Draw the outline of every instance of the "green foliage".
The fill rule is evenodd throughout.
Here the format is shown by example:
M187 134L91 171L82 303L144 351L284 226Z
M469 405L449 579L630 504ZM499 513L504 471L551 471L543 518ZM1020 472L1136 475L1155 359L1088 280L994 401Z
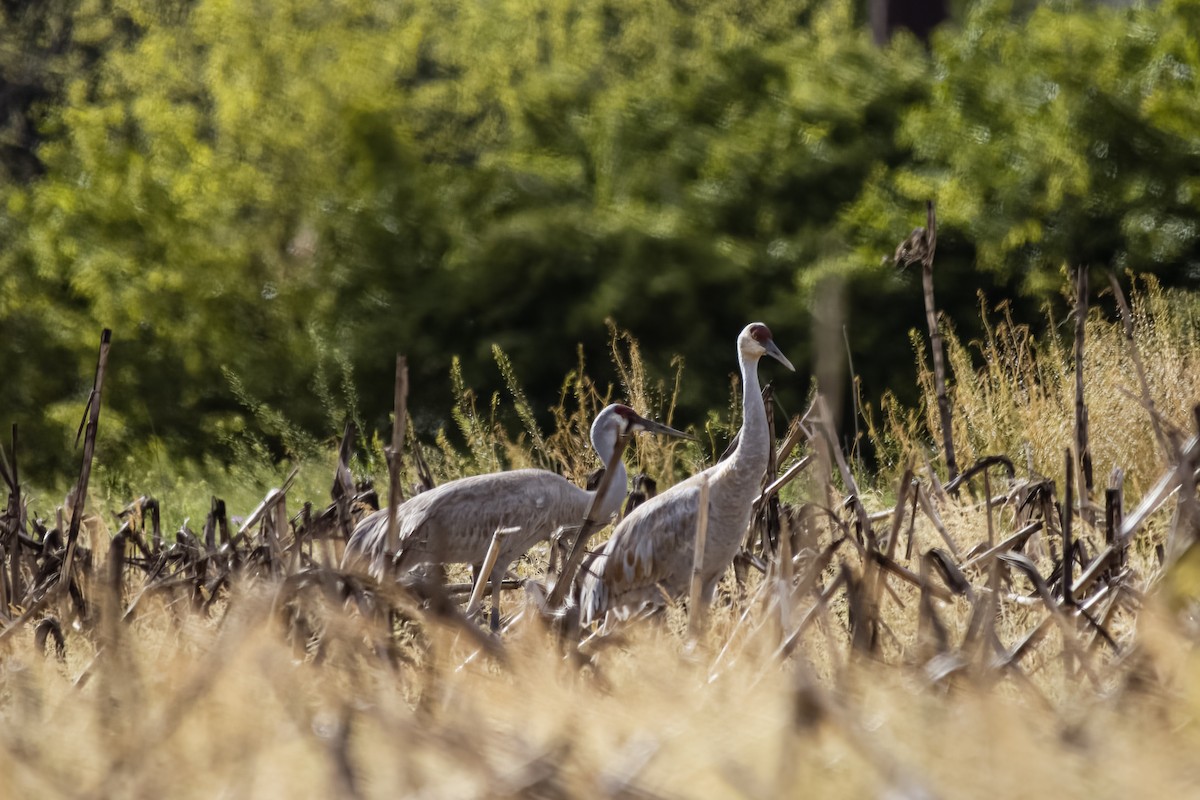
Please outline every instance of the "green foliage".
M484 421L477 409L475 392L467 387L459 360L456 356L451 363L451 379L456 402L452 415L474 458L474 470L480 472L494 472L501 468L497 452L494 421L499 400L497 395L493 395L491 409L491 422ZM449 442L441 442L441 448L448 453L453 449Z
M169 541L184 524L195 533L200 533L213 496L225 501L231 514L240 517L249 513L273 487L278 489L294 464L287 460L280 462L268 451L247 447L239 450L237 458L224 462L209 457L199 460L184 458L164 448L163 443L152 441L116 461L97 461L92 477L89 498L104 523L110 525L114 514L139 496L146 495L158 499L163 515L163 532ZM331 477L336 463L336 454L327 450L294 465L300 467L289 498L298 498L295 502L311 501L318 508L330 502ZM30 504L32 510L47 516L64 498L67 487L58 487L54 492L35 495ZM289 505L289 514L297 514L299 506Z
M515 410L525 429L531 438L534 451L539 457L544 458L547 451L546 441L539 427L526 395L517 378L510 360L506 354L497 345L493 347L493 356L504 380L505 384L512 396Z
M925 49L906 36L876 48L848 0L725 0L697 5L661 0L390 4L377 0L233 2L226 0L57 0L4 32L0 63L5 76L37 71L42 102L20 107L37 123L39 175L0 188L0 365L6 377L4 408L40 445L31 467L45 469L76 424L100 326L115 329L104 429L108 447L154 439L170 450L224 454L264 408L278 414L257 446L292 455L352 419L366 432L387 427L394 352L409 355L414 430L426 438L442 427L449 365L456 420L479 470L494 466L495 393L521 376L520 421L538 443L577 342L590 358L607 350L606 319L637 336L653 374L669 374L676 355L686 356L690 378L669 393L683 419L700 420L724 401L737 330L753 318L766 320L793 362L811 362L809 305L815 285L832 275L846 279L847 335L868 396L911 381L904 332L923 323L919 291L879 267L934 196L940 212L939 299L953 318L972 308L978 287L1044 289L1064 262L1156 269L1168 283L1196 282L1200 267L1196 76L1200 66L1198 0L1127 9L1048 5L1020 15L1000 0L978 0ZM493 398L490 416L478 416L468 385ZM779 393L797 407L806 387L793 380ZM616 370L595 375L599 385L625 380ZM505 355L499 376L489 367L494 351Z
M1200 165L1200 55L1197 4L1187 0L1122 9L1057 3L1042 4L1026 17L1014 20L1009 0L982 0L971 7L960 28L943 30L936 38L931 58L932 81L928 102L905 111L897 138L913 157L878 175L848 216L872 235L863 239L879 250L895 239L904 217L894 212L931 196L938 200L941 224L971 244L977 266L1022 278L1028 287L1049 293L1059 285L1058 270L1063 263L1158 271L1173 282L1200 278L1200 184L1195 176Z

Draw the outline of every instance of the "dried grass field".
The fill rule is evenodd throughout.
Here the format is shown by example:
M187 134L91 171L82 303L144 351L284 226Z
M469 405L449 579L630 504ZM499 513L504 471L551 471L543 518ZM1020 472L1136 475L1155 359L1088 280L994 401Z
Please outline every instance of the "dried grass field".
M1078 451L1076 361L1069 342L1039 341L995 313L986 340L967 344L946 333L956 448L967 479L950 483L940 456L933 379L917 359L925 403L911 410L889 400L863 416L880 468L868 474L834 435L820 404L790 419L777 415L777 463L742 555L702 619L681 603L600 637L573 627L571 613L542 608L549 546L533 550L515 570L525 585L504 592L502 632L462 614L467 571L381 583L338 567L346 530L372 497L345 481L345 468L380 467L383 457L330 453L265 495L231 471L225 485L150 481L119 498L110 473L59 506L22 486L10 446L7 451L0 656L0 787L8 797L546 797L745 798L1200 797L1200 660L1200 502L1196 491L1200 348L1195 301L1147 285L1133 293L1128 323L1089 311L1080 374L1089 421L1091 492ZM529 429L512 438L464 392L454 414L469 448L457 451L444 437L423 451L406 447L402 484L437 482L505 466L551 465L578 482L596 465L585 440L590 417L609 397L578 371L569 382L551 435L537 430L518 386L513 401ZM734 424L713 418L695 444L637 439L625 456L632 472L645 471L662 487L712 462ZM623 401L669 422L672 389L644 373L634 341L613 334ZM101 404L90 405L81 486L87 485Z

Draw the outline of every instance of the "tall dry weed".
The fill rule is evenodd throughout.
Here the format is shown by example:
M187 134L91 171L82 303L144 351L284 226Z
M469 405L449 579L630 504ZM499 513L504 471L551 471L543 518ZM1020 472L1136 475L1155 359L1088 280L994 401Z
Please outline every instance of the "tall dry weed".
M468 475L507 469L533 467L553 470L580 484L591 471L602 465L590 444L590 427L599 411L610 402L621 402L632 406L638 413L672 425L683 368L682 358L673 360L671 381L653 375L643 359L636 339L610 321L610 356L618 374L619 386L601 386L589 375L583 349L577 350L575 367L567 373L562 384L558 403L549 409L554 430L544 434L537 420L538 411L532 407L508 356L497 346L492 353L511 397L512 408L522 427L514 434L501 421L506 402L499 394L491 396L486 414L480 411L476 393L466 384L457 358L451 365L452 390L456 399L451 415L466 446L465 451L456 446L444 429L437 434L435 479L439 483ZM646 472L656 479L672 483L703 457L693 457L688 465L680 462L681 442L664 437L638 436L631 441L626 457L631 473Z
M983 339L964 343L945 321L956 449L964 466L990 454L1011 457L1020 475L1031 473L1063 481L1063 451L1073 440L1075 392L1073 351L1069 341L1054 335L1035 338L1028 326L1015 323L1006 302L990 310L982 297L979 310L984 322ZM1125 471L1129 496L1139 497L1164 469L1166 460L1156 441L1150 415L1143 406L1139 384L1122 322L1094 306L1087 315L1083 389L1090 419L1090 448L1099 487L1115 467ZM1145 362L1150 396L1168 426L1187 429L1193 406L1200 401L1200 318L1194 298L1161 288L1150 276L1134 282L1130 292L1135 344ZM913 333L922 401L918 409L905 408L889 395L881 401L882 425L868 424L871 439L892 469L911 456L919 464L928 459L937 464L936 401L923 337ZM1047 330L1058 331L1057 321L1048 315Z

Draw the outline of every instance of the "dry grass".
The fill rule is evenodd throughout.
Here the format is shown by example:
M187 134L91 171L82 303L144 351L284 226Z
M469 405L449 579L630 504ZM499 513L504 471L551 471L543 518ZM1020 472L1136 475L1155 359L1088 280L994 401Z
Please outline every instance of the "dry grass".
M427 596L338 575L297 524L282 543L285 557L310 553L313 560L282 567L252 550L263 532L251 531L230 584L205 610L186 582L169 586L140 568L125 569L120 607L136 606L123 623L105 583L104 526L93 516L94 566L80 572L89 614L65 599L44 610L66 630L64 658L38 648L32 623L0 644L0 760L6 796L21 797L849 797L1180 797L1194 795L1200 772L1193 755L1200 742L1200 663L1195 652L1197 596L1185 579L1193 551L1164 571L1153 548L1177 522L1177 498L1153 515L1128 553L1128 567L1091 590L1093 615L1113 641L1055 602L1068 619L1002 669L995 662L1051 615L1019 571L1007 569L989 593L990 566L964 568L971 595L951 595L936 576L919 585L883 574L865 554L872 546L837 487L808 473L807 506L785 507L782 533L795 552L791 582L752 571L742 587L728 580L698 642L686 640L686 609L678 608L583 648L553 632L519 591L508 594L505 610L512 622L489 656L461 621ZM1035 342L1007 323L997 324L981 348L989 368L970 374L961 344L951 348L964 465L980 454L1003 452L1051 476L1071 440L1070 359L1059 345ZM596 464L585 443L590 416L613 395L590 384L582 363L565 384L554 433L508 437L462 388L458 420L470 445L466 455L443 443L438 479L492 464L550 464L577 478ZM1095 314L1090 322L1088 389L1097 466L1123 465L1133 486L1148 487L1165 469L1137 403L1125 396L1122 345L1111 325ZM1151 286L1137 296L1138 334L1159 408L1179 425L1200 394L1194 324L1181 305ZM921 480L951 541L945 542L927 514L901 515L895 562L919 575L934 548L957 551L960 566L990 538L987 507L939 495L931 480ZM649 382L632 341L613 332L625 399L667 422L673 392ZM633 459L667 483L681 462L691 468L702 455L644 436ZM920 418L890 407L886 430L897 457L926 454ZM1062 544L1052 515L1023 551L1050 585ZM867 501L880 542L890 529L893 479L884 474ZM1000 541L1029 522L1015 498L991 509L991 537ZM1104 546L1103 530L1080 529L1090 555ZM519 569L538 578L546 555L538 550ZM183 578L201 562L196 557L171 567ZM855 647L856 631L874 629L874 642ZM946 632L942 643L930 628L929 607Z
M1072 326L1048 319L1050 330L1064 329L1066 340L1050 337L1034 341L1028 326L1014 324L1005 303L992 312L980 302L986 332L983 340L964 343L948 330L946 334L956 449L961 466L991 454L1009 455L1022 475L1040 474L1062 482L1064 448L1073 444L1075 390L1073 354L1069 336ZM1132 498L1140 496L1166 465L1166 456L1157 445L1150 416L1142 406L1141 391L1122 323L1094 306L1088 314L1084 360L1085 394L1092 430L1090 441L1097 486L1104 486L1113 467L1125 469ZM1133 286L1130 301L1137 346L1145 365L1151 397L1166 425L1185 431L1191 427L1192 408L1200 399L1200 307L1194 297L1162 290L1150 276ZM871 431L894 470L907 457L936 460L935 446L927 431L937 431L933 377L926 360L927 343L916 335L913 346L919 354L918 379L924 400L919 411L902 408L890 397L883 401L884 426Z
M447 631L435 631L419 670L388 667L364 652L369 633L352 618L330 612L330 651L319 664L285 645L285 628L270 611L271 586L246 587L229 601L230 617L203 618L181 609L151 607L94 664L88 635L69 635L66 663L39 656L29 635L11 645L2 670L4 722L0 762L13 797L271 797L390 796L419 792L433 797L570 796L755 797L992 797L1050 793L1066 797L1188 796L1200 775L1192 755L1197 741L1196 656L1156 616L1142 614L1142 640L1159 639L1152 667L1176 671L1163 686L1137 691L1118 679L1102 693L1057 669L1058 659L1049 655L1033 678L1039 690L972 680L932 688L919 671L903 664L845 659L836 612L830 615L828 630L806 637L795 660L780 663L753 642L715 675L709 666L734 620L719 612L705 642L689 656L671 630L645 627L599 657L603 680L563 659L544 630L533 624L509 632L505 667L479 660L459 669L473 649ZM804 687L810 669L828 707L813 712ZM1006 634L1020 621L1005 618Z
M676 359L671 385L648 375L637 341L610 322L610 347L621 385L600 387L588 375L582 350L577 351L577 366L565 376L558 403L551 411L555 430L547 435L541 431L507 356L497 346L492 352L508 388L521 427L515 435L499 420L502 397L492 396L486 416L479 408L478 398L463 381L457 360L452 367L452 381L457 402L452 414L468 451L463 454L443 429L437 439L437 457L430 462L437 483L484 472L531 467L549 469L582 484L590 471L602 466L590 445L590 427L595 417L609 402L624 402L661 423L671 424L682 376L682 362ZM640 435L630 443L628 463L632 474L642 471L673 481L684 476L678 441L665 438ZM697 461L703 458L698 452L690 460Z

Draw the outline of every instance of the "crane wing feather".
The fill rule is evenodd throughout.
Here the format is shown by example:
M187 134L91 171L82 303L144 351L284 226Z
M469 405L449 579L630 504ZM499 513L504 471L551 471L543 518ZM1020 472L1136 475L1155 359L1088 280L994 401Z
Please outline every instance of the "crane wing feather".
M519 532L510 536L505 550L518 554L548 535L559 525L580 519L590 497L586 492L555 473L529 469L470 477L454 481L418 495L399 506L396 512L399 550L409 564L427 561L442 563L477 563L483 559L495 529L505 527L520 528ZM354 531L347 549L347 559L365 558L375 573L381 572L386 559L387 513L382 509L365 518Z
M581 580L580 603L585 624L601 618L610 610L623 617L645 605L661 602L663 591L674 593L690 579L698 513L700 478L699 474L684 481L636 509L622 521Z

